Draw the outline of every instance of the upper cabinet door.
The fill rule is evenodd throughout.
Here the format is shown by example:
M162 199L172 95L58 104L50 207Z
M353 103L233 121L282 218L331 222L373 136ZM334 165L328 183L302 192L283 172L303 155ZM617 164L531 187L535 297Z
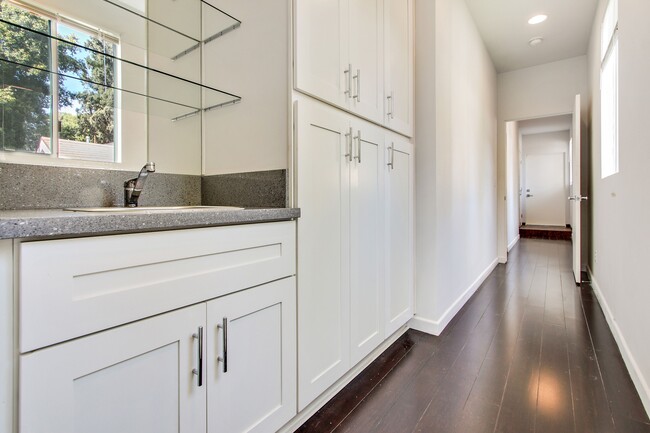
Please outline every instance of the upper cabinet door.
M294 66L295 88L315 97L343 107L347 106L352 78L348 69L348 27L348 0L325 0L321 1L305 0L294 0Z
M384 85L383 60L383 20L384 0L349 0L349 64L347 68L351 68L351 85L350 110L362 117L381 124L383 118L383 91Z
M385 97L385 122L386 126L409 137L413 136L414 110L414 89L413 64L414 60L413 31L413 0L385 0L385 72L386 76Z
M65 433L76 432L111 433L206 433L206 379L199 383L199 372L205 372L205 362L200 352L205 344L199 344L198 337L205 335L198 330L205 325L205 304L200 304L29 353L20 356L20 371L19 424L22 432Z
M246 290L209 302L207 307L208 365L207 377L208 387L208 433L276 432L296 414L296 311L295 276Z

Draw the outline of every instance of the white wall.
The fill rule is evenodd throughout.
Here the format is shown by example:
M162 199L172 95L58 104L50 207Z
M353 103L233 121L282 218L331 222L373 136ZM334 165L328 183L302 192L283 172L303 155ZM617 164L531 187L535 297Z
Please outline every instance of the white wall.
M525 188L525 161L527 156L537 154L552 154L563 153L565 157L564 177L565 181L565 196L568 197L570 192L569 165L569 143L571 135L569 130L553 132L525 135L522 136L522 148L524 164L524 170L522 174L523 184ZM571 224L570 213L570 202L566 199L564 204L565 224Z
M647 24L647 18L650 14L650 2L643 0L619 0L619 173L601 180L600 173L600 145L599 50L600 26L606 1L601 0L592 35L589 54L589 74L592 99L591 110L592 177L589 203L592 211L592 248L589 261L594 287L627 366L647 411L650 412L650 347L648 341L650 294L645 268L650 261L650 231L646 228L650 217L650 202L647 198L650 184L647 103L650 98L648 79L650 75L650 59L647 48L650 43L650 28Z
M519 130L519 125L517 121L506 122L506 144L507 148L506 153L506 185L507 227L507 239L508 251L513 248L519 238L520 212L521 214L519 195L520 187L520 142L521 138Z
M210 1L243 22L240 28L205 46L204 80L207 84L242 96L242 102L206 113L204 119L204 175L281 169L286 169L288 165L289 127L289 42L291 25L289 0L242 1L238 0Z
M438 335L496 264L496 74L495 69L463 0L416 0L416 119L415 140L417 148L416 177L416 316L410 326Z
M587 79L587 56L581 56L573 58L524 69L499 74L497 78L498 89L498 196L503 200L498 207L498 252L500 261L505 263L507 254L506 212L507 206L506 197L506 121L521 120L563 114L569 114L573 112L574 99L576 94L587 94L588 90ZM583 98L583 114L587 114L587 98Z

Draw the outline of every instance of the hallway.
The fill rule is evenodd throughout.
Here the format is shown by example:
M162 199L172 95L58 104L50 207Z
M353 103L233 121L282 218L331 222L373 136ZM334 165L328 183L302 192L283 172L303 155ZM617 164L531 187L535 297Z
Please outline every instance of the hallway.
M299 432L395 433L399 432L480 433L506 432L575 433L650 432L650 423L591 288L575 286L571 269L571 243L563 241L522 239L510 253L507 265L499 265L438 338L411 329L301 427Z

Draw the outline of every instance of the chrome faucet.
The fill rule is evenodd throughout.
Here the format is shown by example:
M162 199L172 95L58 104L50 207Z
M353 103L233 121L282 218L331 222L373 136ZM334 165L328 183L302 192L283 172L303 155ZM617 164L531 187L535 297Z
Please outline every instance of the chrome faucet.
M138 200L144 186L148 173L152 173L155 172L155 162L147 162L136 178L130 179L124 182L124 203L125 207L138 207Z

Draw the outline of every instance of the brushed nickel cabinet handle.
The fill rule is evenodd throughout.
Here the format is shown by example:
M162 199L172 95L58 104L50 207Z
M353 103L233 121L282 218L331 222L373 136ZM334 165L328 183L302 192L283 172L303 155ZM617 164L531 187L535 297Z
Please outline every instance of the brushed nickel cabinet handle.
M221 325L217 325L218 328L222 329L223 333L222 339L223 343L223 356L218 357L217 360L223 363L223 372L227 374L228 368L228 318L224 317Z
M345 157L348 158L348 161L352 162L353 144L353 131L351 127L350 126L349 131L349 132L345 134L346 140L346 152Z
M348 98L352 97L352 75L351 77L352 71L352 65L348 63L348 69L344 70L344 73L346 77L346 89L344 93Z
M357 155L353 158L357 160L358 160L359 164L362 162L361 159L361 151L362 139L361 132L362 131L358 130L358 135L353 139L357 141Z
M200 388L203 384L203 328L204 327L200 326L197 333L193 334L193 338L198 340L198 368L193 369L192 373L197 376L197 383Z
M394 142L392 142L390 148L389 146L390 154L390 161L387 165L392 169L390 170L394 170Z
M357 100L357 103L361 101L360 95L361 97L361 74L360 69L357 69L357 73L352 77L355 79L356 87L356 95L353 95L352 98Z

